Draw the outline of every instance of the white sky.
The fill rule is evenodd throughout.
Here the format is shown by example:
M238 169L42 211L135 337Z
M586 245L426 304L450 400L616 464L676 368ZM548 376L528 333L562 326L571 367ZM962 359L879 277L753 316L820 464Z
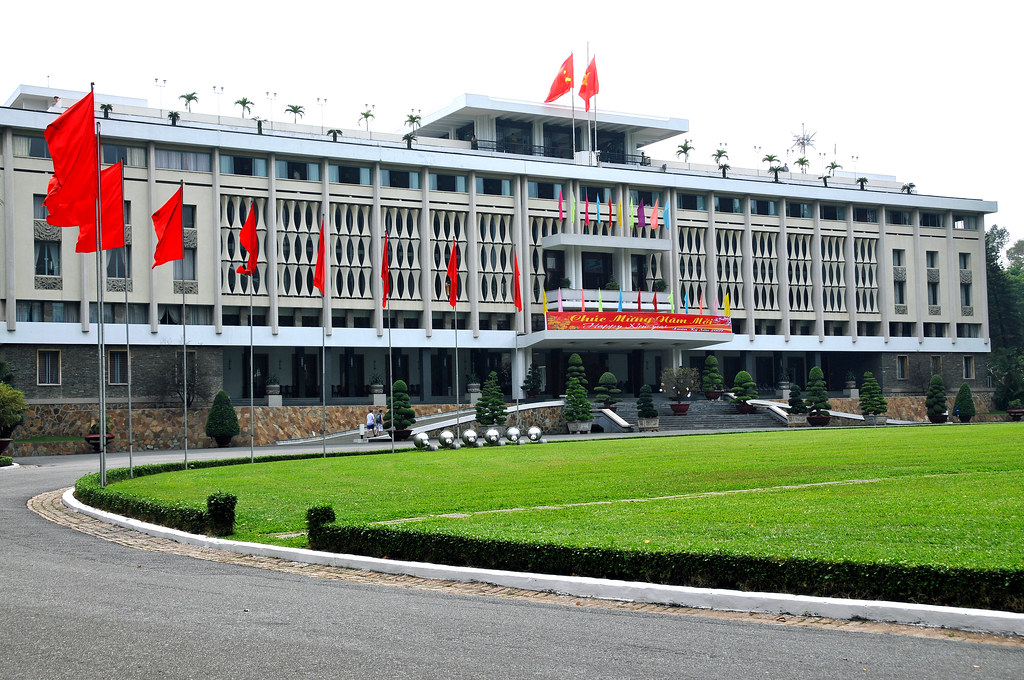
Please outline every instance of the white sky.
M633 0L629 2L487 1L353 2L176 0L172 3L50 0L44 3L19 2L4 10L7 30L0 44L0 102L21 83L84 90L95 80L98 92L147 99L155 107L185 109L176 96L195 91L200 98L193 111L218 112L213 85L224 86L220 111L238 113L232 102L244 96L256 103L253 114L284 121L286 104L305 105L305 123L318 124L322 114L316 98L328 100L322 112L326 127L354 128L365 103L376 105L373 130L400 131L411 108L429 114L466 92L541 103L560 64L572 50L579 80L586 65L587 43L598 64L601 109L689 119L693 162L710 162L710 154L725 141L732 167L765 167L760 158L771 152L783 158L802 122L816 134L811 171L820 172L820 151L857 174L885 174L916 184L918 193L998 200L1000 211L986 220L1010 229L1012 239L1024 239L1024 199L1019 188L1024 141L1019 123L1023 58L1019 46L1022 11L1012 2L973 1L743 2ZM647 150L655 158L668 159L682 138Z

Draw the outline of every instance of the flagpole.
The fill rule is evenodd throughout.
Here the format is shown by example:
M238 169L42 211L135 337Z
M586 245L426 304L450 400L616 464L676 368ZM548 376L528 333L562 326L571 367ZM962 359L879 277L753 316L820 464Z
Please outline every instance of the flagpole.
M392 426L390 436L392 453L395 453L395 438L394 433L396 429L394 407L395 409L394 394L394 389L395 377L393 367L392 327L393 323L392 311L389 306L388 311L388 343L389 365L391 396L391 408ZM383 294L387 294L386 290Z
M456 298L456 305L453 309L455 341L455 360L454 364L455 370L455 394L457 402L456 413L456 439L461 438L460 420L459 416L461 409L461 396L459 388L460 383L459 378L458 341L457 304L457 296ZM457 280L452 284L456 286L456 296L457 294ZM456 269L456 278L459 272Z
M182 293L182 345L183 413L184 457L184 468L188 470L188 392L187 369L187 334L185 273L184 240L184 228L181 232L182 246L182 283L181 287ZM180 179L180 195L179 216L182 212L184 181Z
M127 243L123 248L124 263L125 267L124 276L125 312L126 348L127 368L127 411L129 442L129 464L130 478L134 478L133 459L133 426L132 415L131 382L132 377L131 366L129 314L129 303L128 294L130 267ZM124 177L123 170L127 160L122 158L121 182L122 186L122 201L124 194Z
M253 278L250 273L248 285L249 293L249 308L250 352L249 358L250 362L249 369L250 413L250 463L254 462L254 431L255 427L254 416L254 355L253 332ZM250 204L250 211L255 207Z
M593 147L591 134L590 117L589 111L586 113L587 123L587 133L588 137L587 141L588 153L588 165L593 165ZM590 60L589 47L589 41L587 41L587 52L586 61L588 65L586 69L589 69ZM585 71L584 81L586 81L587 77L587 72ZM588 110L589 108L589 98L588 100Z
M326 317L322 324L322 356L321 358L322 368L322 457L326 458L326 399Z
M99 448L100 454L100 486L106 486L106 397L104 376L105 372L103 308L103 298L102 291L104 279L101 262L102 250L102 184L100 175L101 155L101 125L97 121L95 125L96 133L96 150L97 196L95 205L96 213L96 233L97 317L98 369ZM91 83L90 90L94 89L95 84Z

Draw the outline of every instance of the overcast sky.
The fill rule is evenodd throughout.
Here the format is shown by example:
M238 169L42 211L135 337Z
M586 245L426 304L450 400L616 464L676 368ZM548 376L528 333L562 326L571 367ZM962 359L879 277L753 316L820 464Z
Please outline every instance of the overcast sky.
M426 115L466 92L541 103L560 64L573 51L578 79L583 75L588 48L597 57L600 109L689 119L691 133L647 151L656 158L667 158L686 137L695 148L690 161L705 162L725 142L732 167L759 167L765 153L784 157L802 123L815 134L811 171L819 172L822 151L852 173L889 175L915 184L919 193L997 200L1000 210L985 222L1009 228L1013 239L1024 239L1024 198L1020 189L1024 139L1021 123L1021 12L1014 3L989 1L729 2L650 1L570 3L527 0L499 2L266 2L78 2L49 0L45 3L18 2L4 10L7 29L0 45L0 102L20 83L84 90L95 80L97 92L147 99L152 106L183 109L178 94L197 92L195 111L218 113L213 86L224 86L219 111L239 113L233 102L243 96L255 102L254 115L283 121L286 104L305 105L307 123L354 129L365 104L376 105L373 129L398 132L411 109Z

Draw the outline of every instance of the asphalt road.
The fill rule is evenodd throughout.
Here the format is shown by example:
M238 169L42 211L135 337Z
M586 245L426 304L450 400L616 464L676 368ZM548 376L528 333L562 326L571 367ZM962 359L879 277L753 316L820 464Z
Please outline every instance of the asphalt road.
M79 475L97 470L97 456L18 459L25 467L0 473L0 678L512 678L671 678L708 677L861 678L1024 678L1024 647L814 628L772 626L762 623L570 606L319 579L124 547L47 521L26 508L27 500L39 493L70 485ZM136 463L168 459L168 454L136 454ZM113 455L109 467L121 466L124 456ZM195 457L222 455L196 451Z

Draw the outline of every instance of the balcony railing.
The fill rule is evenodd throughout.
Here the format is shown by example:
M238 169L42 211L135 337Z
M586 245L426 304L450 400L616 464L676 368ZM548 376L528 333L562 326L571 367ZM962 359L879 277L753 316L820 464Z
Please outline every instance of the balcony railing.
M479 139L475 142L471 142L473 149L502 153L571 159L573 155L569 146L561 145L546 146L517 142ZM651 164L651 159L645 154L629 154L607 150L597 152L600 161L608 163L638 165L645 166Z

